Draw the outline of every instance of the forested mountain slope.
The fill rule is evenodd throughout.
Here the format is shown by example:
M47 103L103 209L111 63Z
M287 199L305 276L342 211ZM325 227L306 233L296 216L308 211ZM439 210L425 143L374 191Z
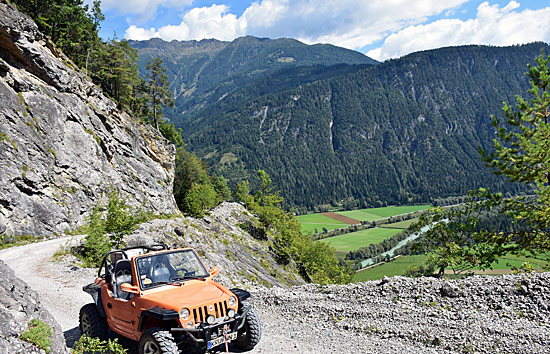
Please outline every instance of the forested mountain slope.
M526 92L528 81L524 74L529 63L543 50L550 51L547 44L535 43L527 45L510 47L463 46L446 48L416 53L348 74L297 86L293 89L258 96L259 90L251 89L247 95L242 94L245 88L223 99L193 114L185 129L185 138L191 148L206 158L216 171L230 177L248 176L257 169L266 169L291 205L311 208L322 203L353 198L356 205L426 202L432 198L463 193L480 186L488 186L496 190L515 192L512 186L486 169L478 156L478 146L491 149L494 130L490 124L492 114L502 116L503 101L515 103L515 95ZM250 87L262 87L262 81L258 80Z
M227 42L210 39L198 41L176 41L166 42L159 39L153 39L146 41L129 41L130 45L138 50L140 71L144 72L148 61L155 57L161 58L166 68L172 94L175 100L175 108L166 110L165 115L178 126L185 126L187 114L196 109L215 102L251 82L283 69L301 66L348 64L374 65L376 61L358 52L325 44L307 45L293 39L271 39L246 36Z

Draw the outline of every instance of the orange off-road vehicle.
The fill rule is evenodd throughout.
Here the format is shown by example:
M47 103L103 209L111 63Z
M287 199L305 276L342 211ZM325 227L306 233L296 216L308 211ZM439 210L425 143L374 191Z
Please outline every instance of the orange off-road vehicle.
M231 346L239 350L251 350L259 342L261 334L260 320L252 307L244 301L250 296L249 292L239 289L229 289L211 279L220 271L216 266L208 272L197 253L192 248L169 249L164 245L131 247L112 251L105 255L98 272L98 277L94 283L87 285L82 289L93 296L94 302L83 306L80 312L80 332L88 336L103 338L107 337L109 328L118 334L139 342L139 354L195 352L204 352L219 348L226 350Z

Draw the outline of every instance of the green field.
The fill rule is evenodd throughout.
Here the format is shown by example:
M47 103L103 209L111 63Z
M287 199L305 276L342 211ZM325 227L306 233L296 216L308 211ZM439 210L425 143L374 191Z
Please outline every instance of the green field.
M419 266L423 265L428 256L426 255L416 255L412 256L404 256L396 258L394 261L375 266L374 267L357 272L353 278L352 282L357 282L382 279L385 276L390 277L404 274L410 266L414 265Z
M389 277L399 275L404 275L410 266L414 265L419 266L423 265L428 256L429 255L416 255L414 256L404 256L396 258L394 261L386 263L367 269L357 272L353 278L352 282L357 282L371 280L377 280L383 278L385 276ZM550 261L549 255L543 255L536 258L532 258L523 256L507 255L492 264L493 270L506 270L511 269L512 266L519 267L525 262L529 262L538 270L542 270Z
M297 219L301 226L301 232L304 234L311 234L315 233L315 228L319 232L323 232L323 228L326 228L327 230L331 230L344 227L349 226L348 224L341 222L331 218L325 216L321 214L310 214L306 215L297 216Z
M373 228L346 234L332 237L320 240L317 242L324 242L328 243L338 251L345 252L356 250L362 247L365 247L372 243L379 243L401 231L400 229L378 228Z
M418 218L412 218L414 219L405 220L398 222L395 223L378 225L378 227L383 228L388 228L405 229L409 227L412 224L418 221Z
M335 213L342 215L361 221L373 221L383 219L392 216L425 210L431 207L430 205L418 205L416 206L396 206L377 208L362 209L358 210L339 212ZM347 224L325 216L319 213L314 214L302 215L296 217L301 226L301 230L303 234L314 234L316 228L319 233L325 228L329 230L350 226ZM396 228L403 228L400 226L396 226Z
M376 208L361 209L357 210L350 211L336 212L338 214L346 216L357 220L364 221L373 221L397 215L409 213L428 209L432 205L417 205L413 206L395 206Z

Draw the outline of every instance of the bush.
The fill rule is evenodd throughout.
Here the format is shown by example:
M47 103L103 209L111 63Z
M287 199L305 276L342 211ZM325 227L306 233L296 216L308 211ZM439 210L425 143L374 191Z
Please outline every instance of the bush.
M183 203L185 212L194 217L200 218L204 216L204 211L211 209L221 202L221 201L213 186L209 184L193 184L190 191L185 198Z
M118 354L127 354L127 349L123 348L116 338L113 340L102 340L98 338L93 338L83 335L74 345L72 353L75 354L97 354L101 353Z
M29 322L29 326L26 331L22 333L20 338L25 341L29 342L35 345L39 348L44 350L47 353L49 353L51 349L51 345L50 336L54 333L49 325L38 319L33 319Z
M107 205L102 207L99 203L94 208L89 218L88 229L84 244L82 248L77 255L88 266L98 266L102 259L103 255L112 249L124 246L123 238L131 233L136 227L148 218L139 207L133 211L120 196L119 192L113 189L109 192ZM105 212L101 211L105 207Z

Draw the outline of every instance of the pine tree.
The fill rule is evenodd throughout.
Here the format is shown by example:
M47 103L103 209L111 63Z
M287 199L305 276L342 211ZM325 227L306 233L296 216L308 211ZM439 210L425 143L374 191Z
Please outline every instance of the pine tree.
M148 97L148 103L150 110L152 122L156 129L159 130L159 124L161 119L162 119L164 107L168 106L173 107L174 103L172 99L165 68L163 66L163 60L159 58L153 58L153 60L147 63L146 90Z
M550 129L549 119L550 93L550 56L545 57L543 53L540 57L536 58L537 66L528 65L527 75L530 79L531 87L528 91L532 98L530 102L518 96L515 109L511 106L505 103L503 108L507 126L493 116L493 125L497 130L497 138L494 142L495 151L488 153L480 149L481 154L488 167L494 168L496 174L504 175L514 182L524 183L533 186L537 198L516 198L504 201L504 210L517 221L527 226L522 230L512 234L506 234L499 238L499 242L516 244L523 249L534 250L550 250Z

